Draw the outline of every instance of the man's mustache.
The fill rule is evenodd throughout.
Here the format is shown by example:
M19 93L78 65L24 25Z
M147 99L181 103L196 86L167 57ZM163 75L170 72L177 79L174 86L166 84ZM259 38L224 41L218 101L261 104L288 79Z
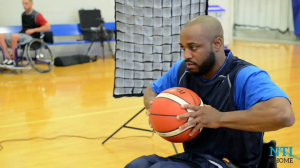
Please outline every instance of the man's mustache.
M195 65L197 65L197 63L193 61L189 60L185 60L186 63L191 63Z

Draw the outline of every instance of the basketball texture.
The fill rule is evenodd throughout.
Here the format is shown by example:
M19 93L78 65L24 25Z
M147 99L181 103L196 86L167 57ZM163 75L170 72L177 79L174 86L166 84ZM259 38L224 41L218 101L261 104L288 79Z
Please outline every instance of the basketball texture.
M179 120L178 121L176 117L181 114L195 112L195 111L188 109L183 109L181 106L185 104L190 104L199 106L203 106L203 103L201 99L197 94L192 91L188 89L179 87L168 89L164 91L157 95L151 106L150 111L150 119L153 129L163 138L168 141L175 143L181 143L190 141L194 138L201 132L202 128L198 131L190 138L189 133L194 129L195 125L189 127L181 131L179 127L188 122L194 119L191 117Z

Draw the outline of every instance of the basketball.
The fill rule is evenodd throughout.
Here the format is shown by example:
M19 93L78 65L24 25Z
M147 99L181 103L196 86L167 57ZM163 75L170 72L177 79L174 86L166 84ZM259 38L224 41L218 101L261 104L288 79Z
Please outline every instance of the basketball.
M176 117L181 114L195 112L194 110L187 109L183 109L181 106L185 104L190 104L194 105L203 106L203 103L201 99L197 94L192 91L188 89L179 87L168 89L164 91L157 95L155 99L152 103L150 110L150 120L153 128L157 133L159 135L166 140L175 143L181 143L190 141L194 138L201 132L202 128L198 131L190 138L189 133L194 129L195 125L188 127L184 130L180 130L179 127L188 122L194 119L191 117L184 119L178 121Z

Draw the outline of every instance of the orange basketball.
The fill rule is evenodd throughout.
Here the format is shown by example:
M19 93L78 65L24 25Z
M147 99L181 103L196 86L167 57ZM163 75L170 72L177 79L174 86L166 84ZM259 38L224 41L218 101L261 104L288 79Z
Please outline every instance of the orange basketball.
M151 106L150 111L150 119L153 129L164 139L174 143L181 143L190 141L194 138L201 132L202 128L198 131L190 138L189 134L193 129L196 126L194 125L183 130L179 130L179 127L189 121L193 120L192 117L180 120L177 120L177 116L181 114L190 112L194 112L193 110L180 108L182 104L190 104L194 105L203 106L203 103L201 99L197 94L192 91L188 89L179 87L168 89L164 91L157 95Z

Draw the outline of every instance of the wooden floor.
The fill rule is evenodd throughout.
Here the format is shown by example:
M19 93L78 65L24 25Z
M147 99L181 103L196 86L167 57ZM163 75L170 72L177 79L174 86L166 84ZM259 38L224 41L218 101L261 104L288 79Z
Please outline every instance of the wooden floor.
M149 155L154 153L162 156L166 156L175 154L171 144L156 135L151 138L143 137L132 137L124 139L111 139L104 146L101 142L143 107L143 98L125 98L117 99L113 98L114 74L114 60L108 59L87 64L61 68L55 67L51 73L40 74L32 70L17 74L6 71L0 75L0 141L12 139L26 139L36 137L42 137L51 138L62 135L71 135L101 138L96 140L91 140L79 138L63 137L53 140L34 139L30 141L6 142L2 143L3 149L0 153L0 167L7 168L97 168L123 167L133 159L142 155ZM300 121L300 46L277 44L272 44L245 42L235 42L230 48L234 54L268 71L271 77L290 97L297 121L293 127L265 134L265 141L275 139L278 146L293 146L293 155L300 157ZM151 136L152 133L123 129L114 137L141 136ZM144 128L148 129L147 116L143 113L128 125ZM279 164L278 168L300 168L300 161L294 158L292 164ZM183 151L181 145L177 144L179 152Z

